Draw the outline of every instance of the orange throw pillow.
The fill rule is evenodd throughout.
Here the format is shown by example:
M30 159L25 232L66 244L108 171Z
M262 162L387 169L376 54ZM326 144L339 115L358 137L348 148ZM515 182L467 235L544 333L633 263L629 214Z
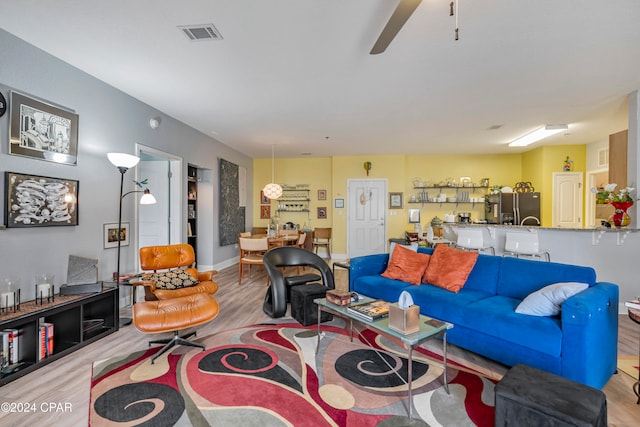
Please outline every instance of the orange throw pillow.
M407 282L414 285L420 285L423 274L429 263L430 255L415 252L400 245L396 245L388 264L387 268L382 274L383 277L400 280Z
M450 247L446 245L437 245L431 257L431 259L422 279L422 283L428 283L457 293L464 285L477 260L478 252L467 252Z

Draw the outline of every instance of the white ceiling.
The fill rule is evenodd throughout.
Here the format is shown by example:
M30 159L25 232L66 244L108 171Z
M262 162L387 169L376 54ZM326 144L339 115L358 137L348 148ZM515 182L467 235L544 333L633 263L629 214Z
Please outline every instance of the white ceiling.
M449 0L424 0L385 52L375 56L368 53L398 2L394 0L133 0L88 1L76 0L3 0L0 9L0 27L123 91L251 157L270 157L273 143L277 157L299 157L303 152L318 156L373 154L516 153L528 150L505 147L508 142L544 124L570 124L569 132L549 138L544 144L581 144L606 140L609 134L627 128L627 95L640 87L640 0L459 0L460 40L454 41L454 18L449 16ZM214 23L224 40L190 42L177 26Z

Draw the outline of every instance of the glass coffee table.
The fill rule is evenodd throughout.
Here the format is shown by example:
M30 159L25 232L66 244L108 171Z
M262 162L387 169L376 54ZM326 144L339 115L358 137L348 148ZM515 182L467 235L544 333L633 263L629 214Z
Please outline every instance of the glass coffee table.
M346 308L349 306L340 306L327 302L326 298L320 298L314 300L318 307L318 319L321 319L321 313L324 311L345 318L349 321L350 339L353 340L353 322L375 331L389 338L399 341L407 352L408 362L407 387L408 387L408 410L409 418L412 418L413 403L412 402L412 358L414 349L430 339L442 337L443 361L443 378L445 391L449 394L447 378L447 343L446 336L447 330L453 326L451 323L435 321L440 325L434 326L428 323L434 319L426 316L420 315L419 324L420 329L413 333L406 335L389 327L389 318L385 317L371 321L365 319L358 315L353 313ZM317 328L317 336L316 355L320 346L321 333L320 328L320 321L318 321ZM375 299L360 295L358 302L369 302Z

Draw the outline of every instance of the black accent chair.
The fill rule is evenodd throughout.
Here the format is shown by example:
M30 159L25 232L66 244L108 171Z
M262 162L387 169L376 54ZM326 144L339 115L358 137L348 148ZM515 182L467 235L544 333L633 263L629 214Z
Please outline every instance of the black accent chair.
M266 293L263 305L263 311L272 318L278 318L285 315L287 308L287 295L290 287L296 285L301 285L309 281L322 280L322 285L328 289L335 289L334 277L332 272L326 261L314 253L302 248L294 247L278 247L270 250L264 255L264 266L270 279L270 285ZM281 267L304 266L319 270L320 276L312 275L294 276L285 278L281 269ZM304 276L308 279L301 280Z

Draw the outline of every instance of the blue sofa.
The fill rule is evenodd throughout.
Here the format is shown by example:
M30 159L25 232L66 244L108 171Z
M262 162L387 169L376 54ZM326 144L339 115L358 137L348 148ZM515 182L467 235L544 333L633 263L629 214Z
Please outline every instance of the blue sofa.
M456 293L428 284L414 285L380 276L387 266L389 254L376 254L350 259L350 291L396 303L402 291L407 290L412 296L415 304L419 305L421 314L443 320L455 325L447 334L448 342L509 366L520 363L532 366L596 388L602 388L617 368L618 300L618 285L596 281L595 271L588 267L480 254L463 288ZM560 282L586 282L590 287L564 301L560 316L542 317L515 313L515 309L527 295L548 285ZM419 252L431 254L432 248L418 248Z

